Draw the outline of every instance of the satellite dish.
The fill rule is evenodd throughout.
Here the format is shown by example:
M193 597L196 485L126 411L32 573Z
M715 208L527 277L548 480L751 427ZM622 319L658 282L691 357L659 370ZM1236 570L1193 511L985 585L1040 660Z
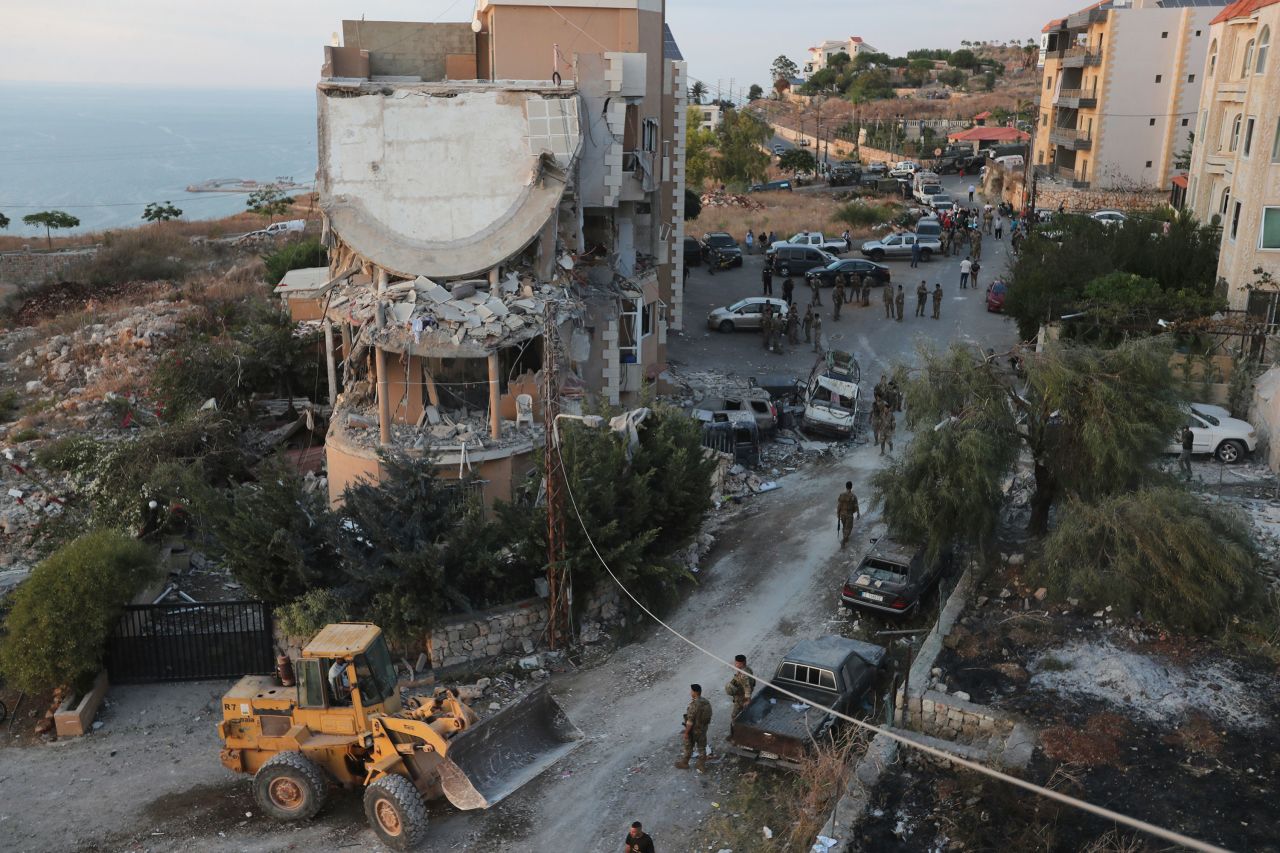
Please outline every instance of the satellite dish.
M482 23L476 18L471 23L471 28L473 32L478 34L482 31L483 27Z

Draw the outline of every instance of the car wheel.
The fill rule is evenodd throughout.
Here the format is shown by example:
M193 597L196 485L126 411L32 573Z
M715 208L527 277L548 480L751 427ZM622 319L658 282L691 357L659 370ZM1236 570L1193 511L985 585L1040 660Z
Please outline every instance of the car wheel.
M719 325L718 330L722 333L732 333L735 327L732 321L724 320Z
M1245 454L1245 447L1241 442L1233 440L1222 441L1215 453L1218 460L1226 464L1234 464L1241 461Z
M931 257L931 250L927 249L921 249L921 259L925 261L929 261Z

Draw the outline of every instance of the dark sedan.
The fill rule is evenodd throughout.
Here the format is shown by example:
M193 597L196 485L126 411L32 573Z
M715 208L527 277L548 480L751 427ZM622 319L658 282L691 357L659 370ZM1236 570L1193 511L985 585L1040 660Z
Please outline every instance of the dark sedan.
M872 539L872 548L845 582L841 591L841 603L848 607L864 609L891 615L903 614L917 608L925 596L952 567L953 558L947 551L932 561L928 560L922 547L903 544L886 538Z
M824 287L834 287L836 274L841 274L860 282L862 277L868 275L872 278L872 283L877 286L890 284L891 271L886 265L863 259L841 259L825 266L808 271L805 275L806 281L817 278Z
M726 259L731 266L743 266L742 250L734 237L726 232L710 232L705 234L701 241L703 258L709 262L715 253Z

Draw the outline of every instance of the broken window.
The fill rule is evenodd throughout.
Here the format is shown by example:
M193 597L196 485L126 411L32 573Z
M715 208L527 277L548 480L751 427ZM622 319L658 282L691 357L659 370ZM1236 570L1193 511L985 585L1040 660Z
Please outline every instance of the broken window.
M639 363L639 355L638 342L641 335L641 303L639 299L623 298L622 303L622 309L619 322L619 350L621 364L634 364Z
M649 152L653 152L657 150L658 134L658 122L652 118L644 120L642 146L644 151Z
M654 315L656 311L656 303L650 303L641 309L641 337L646 337L652 334L655 325L656 319Z

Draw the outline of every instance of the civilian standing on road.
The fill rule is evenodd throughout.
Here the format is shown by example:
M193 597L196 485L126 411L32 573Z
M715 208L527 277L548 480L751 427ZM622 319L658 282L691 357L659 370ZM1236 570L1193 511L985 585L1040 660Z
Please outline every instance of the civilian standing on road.
M921 248L918 239L912 241L911 256L911 268L915 268L918 267L921 257Z
M925 316L925 307L928 294L927 283L922 279L916 290L917 300L917 305L915 314L916 318Z
M775 232L769 230L766 246L772 246L777 240Z
M968 200L970 203L974 203L975 193L975 187L972 183L968 187Z
M936 320L940 319L940 308L943 297L943 292L940 283L935 283L935 287L932 294L933 312L932 317Z
M688 769L689 761L695 749L697 750L696 769L700 772L705 772L707 732L712 716L712 707L709 701L702 697L702 687L697 683L689 685L691 699L684 716L684 730L683 734L684 750L682 759L673 765L678 769Z
M773 291L772 286L772 271L770 265L766 262L762 271L763 296L772 296Z
M754 249L754 236L752 231L750 228L746 234L744 241L747 255L753 253Z
M896 320L900 322L903 320L905 300L905 293L902 285L899 285L895 297Z
M1194 435L1189 425L1184 425L1181 435L1181 452L1179 458L1179 469L1189 483L1192 479L1191 456L1194 444Z
M972 269L972 261L967 257L960 263L960 289L967 289L969 277Z
M994 235L996 240L1002 240L1004 224L1003 219L999 214L996 214L994 222Z
M637 821L632 824L624 842L623 853L655 853L655 848L651 837L643 831L641 822Z

